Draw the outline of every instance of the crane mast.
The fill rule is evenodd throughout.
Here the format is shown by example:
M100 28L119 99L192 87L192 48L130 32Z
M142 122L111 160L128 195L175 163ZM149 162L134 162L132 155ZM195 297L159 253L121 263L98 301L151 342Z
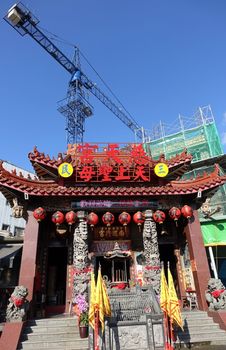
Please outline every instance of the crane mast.
M70 60L38 27L39 20L21 3L19 3L11 7L4 19L16 30L23 36L27 33L67 71L72 75L68 85L67 98L59 102L58 111L66 117L67 143L83 143L83 139L85 119L93 114L93 109L88 100L87 95L90 93L96 97L100 101L128 127L133 131L138 139L144 141L144 129L124 110L115 103L94 83L84 74L80 68L79 61L79 53L76 47L74 61Z

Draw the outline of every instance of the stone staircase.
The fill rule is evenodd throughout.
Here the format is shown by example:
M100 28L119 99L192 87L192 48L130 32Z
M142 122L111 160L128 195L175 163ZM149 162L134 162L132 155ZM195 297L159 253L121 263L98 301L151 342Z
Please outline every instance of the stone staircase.
M192 311L183 312L182 315L184 323L184 332L181 330L177 330L176 334L177 338L176 343L179 348L184 346L187 347L191 344L204 343L211 345L225 345L226 350L226 331L221 329L218 324L214 322L212 318L208 316L207 312L196 310Z
M89 350L88 342L88 338L82 340L79 335L79 331L76 317L53 317L46 319L41 319L28 321L21 337L21 340L17 349L28 349L26 350L36 349L40 350L44 349L61 350ZM196 310L198 311L190 311L183 312L182 315L184 322L184 332L177 330L176 335L177 339L175 344L177 349L183 347L189 347L196 344L225 345L226 350L226 331L222 330L217 323L213 322L212 318L207 315L207 312Z
M80 338L78 325L76 317L54 317L50 318L33 320L28 321L26 326L21 337L20 342L17 349L28 349L26 350L37 349L39 350L44 349L50 349L54 350L58 349L63 350L88 350L88 338L82 339Z

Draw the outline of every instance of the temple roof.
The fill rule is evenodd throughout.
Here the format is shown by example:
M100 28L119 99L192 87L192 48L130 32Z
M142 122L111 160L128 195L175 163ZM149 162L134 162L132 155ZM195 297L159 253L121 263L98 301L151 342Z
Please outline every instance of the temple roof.
M143 196L141 197L150 196L154 197L163 196L173 196L194 194L200 192L211 191L220 185L224 184L226 180L226 176L219 176L219 166L215 164L215 168L213 172L209 174L206 173L193 179L185 180L175 180L169 181L165 186L152 186L148 183L144 183L118 184L103 183L101 184L84 183L79 185L69 186L67 187L62 185L53 180L43 180L27 178L23 177L22 174L17 175L15 171L10 172L3 168L3 162L0 162L0 189L7 199L11 199L20 193L26 193L30 196L49 197L56 196L60 197L65 196L79 196L84 197L93 196L97 197L114 196Z
M28 157L31 162L34 169L38 177L42 179L53 179L57 178L58 174L58 168L60 164L64 162L68 162L75 166L77 165L75 161L71 155L67 154L63 155L62 153L58 153L57 159L53 157L52 158L47 154L38 151L36 146L33 151L28 154ZM172 157L168 160L166 160L164 154L161 154L158 160L155 160L150 157L150 161L153 168L158 162L163 162L168 165L169 169L169 174L170 178L175 178L183 175L187 171L190 164L192 160L192 155L187 153L186 148L182 153Z

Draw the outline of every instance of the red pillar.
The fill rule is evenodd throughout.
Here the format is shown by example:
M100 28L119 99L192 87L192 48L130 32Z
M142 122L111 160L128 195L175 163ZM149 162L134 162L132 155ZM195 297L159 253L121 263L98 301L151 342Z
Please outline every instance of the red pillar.
M0 338L0 349L3 350L15 350L18 348L18 344L22 331L24 323L25 322L14 322L10 323L6 322L3 328L3 330L2 334Z
M28 219L26 227L25 226L24 240L22 256L20 272L19 281L19 285L24 285L28 290L28 295L27 300L31 301L33 296L34 282L36 267L36 256L37 252L38 238L39 224L33 216L33 212L28 210Z
M189 250L191 263L191 267L193 274L197 296L198 304L200 310L207 310L208 308L205 296L205 292L207 288L208 281L210 277L210 274L208 262L202 236L200 222L199 223L198 213L195 209L194 215L189 221L185 229L186 236L188 243Z

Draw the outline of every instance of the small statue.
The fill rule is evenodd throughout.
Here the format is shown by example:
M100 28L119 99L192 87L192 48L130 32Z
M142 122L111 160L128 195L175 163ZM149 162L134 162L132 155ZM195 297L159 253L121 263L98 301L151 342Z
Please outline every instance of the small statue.
M226 309L226 291L225 287L221 281L220 279L210 278L208 284L208 288L205 294L206 295L206 299L209 305L209 309L212 310Z
M14 290L9 299L9 303L7 307L6 314L6 321L9 322L20 322L25 320L29 305L28 300L26 300L26 298L28 294L28 290L26 287L22 286L16 286Z
M17 198L13 198L12 216L15 218L22 218L23 216L23 206L19 205L18 204L18 200Z

